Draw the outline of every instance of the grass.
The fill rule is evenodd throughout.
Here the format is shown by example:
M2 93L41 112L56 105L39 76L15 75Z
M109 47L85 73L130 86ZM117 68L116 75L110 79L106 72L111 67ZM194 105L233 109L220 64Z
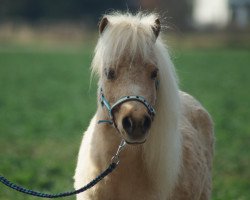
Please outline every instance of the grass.
M82 134L95 110L96 104L95 86L89 87L89 80L90 74L89 69L93 47L82 44L83 48L68 46L62 48L26 45L4 44L0 48L0 172L12 180L27 187L55 193L63 190L72 188L74 170L79 146L81 141ZM179 49L172 54L180 79L180 87L193 95L202 102L212 115L215 123L216 144L213 174L213 200L245 200L250 199L250 158L249 154L250 148L250 129L248 125L250 114L250 96L249 89L250 81L249 77L250 55L250 50L245 48L231 49L227 48L211 49ZM20 200L24 199L31 200L36 198L24 196L0 186L0 200Z
M80 144L82 133L95 109L95 90L89 90L89 73L90 51L86 51L81 49L73 50L57 50L38 49L31 47L23 47L18 46L1 49L0 54L0 89L1 93L0 98L0 134L1 138L0 143L0 154L1 160L0 171L11 179L18 183L45 191L51 191L58 192L65 188L72 189L72 178L76 161L77 152ZM0 189L0 199L23 199L23 195L18 194L11 191ZM35 199L26 197L25 199Z

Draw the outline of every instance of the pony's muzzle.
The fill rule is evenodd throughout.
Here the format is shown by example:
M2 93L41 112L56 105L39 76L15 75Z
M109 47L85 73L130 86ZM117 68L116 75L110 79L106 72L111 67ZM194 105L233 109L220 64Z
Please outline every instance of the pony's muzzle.
M125 104L121 106L120 117L118 128L125 138L125 139L128 143L132 143L136 144L137 143L141 143L145 142L147 134L148 133L151 126L152 121L150 116L143 104L138 103L140 102L131 102L129 103L125 103ZM133 105L131 104L139 104L139 105Z

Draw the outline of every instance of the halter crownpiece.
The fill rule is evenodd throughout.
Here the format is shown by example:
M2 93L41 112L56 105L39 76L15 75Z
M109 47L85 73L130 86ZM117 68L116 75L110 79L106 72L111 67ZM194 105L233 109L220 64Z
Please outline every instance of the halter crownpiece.
M98 123L108 123L113 125L116 127L117 127L114 119L113 110L118 106L128 101L137 101L141 103L147 108L148 112L152 118L154 117L156 113L154 108L152 106L144 97L136 95L132 95L124 96L119 99L111 106L107 99L105 98L102 87L100 90L100 99L101 105L106 107L107 108L110 119L111 120L99 120Z

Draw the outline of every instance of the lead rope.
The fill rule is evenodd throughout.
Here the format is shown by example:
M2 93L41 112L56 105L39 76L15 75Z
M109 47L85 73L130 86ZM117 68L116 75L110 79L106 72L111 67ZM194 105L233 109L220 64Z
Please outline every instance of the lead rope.
M89 183L83 187L77 190L66 192L55 194L50 194L44 193L37 191L31 190L15 184L10 181L3 176L0 175L0 182L12 189L25 194L37 197L46 198L55 198L66 197L78 194L83 192L93 187L105 177L113 171L118 165L120 161L119 158L121 152L124 148L126 145L126 144L125 140L122 140L115 155L112 157L111 162L107 169L100 174L94 179Z

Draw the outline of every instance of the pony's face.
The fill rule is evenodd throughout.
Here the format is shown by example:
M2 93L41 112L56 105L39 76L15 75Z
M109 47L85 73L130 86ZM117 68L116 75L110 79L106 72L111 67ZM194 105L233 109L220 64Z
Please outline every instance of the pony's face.
M150 104L154 107L156 100L156 85L158 70L156 63L156 56L154 53L154 47L161 28L159 19L152 17L145 18L127 16L126 18L120 17L113 18L111 17L105 17L100 21L99 30L101 35L96 49L96 53L93 62L94 70L98 71L100 78L100 84L103 90L105 97L112 106L122 97L127 96L141 96ZM141 102L133 100L121 103L112 110L113 117L117 128L122 135L123 138L129 143L141 143L145 142L148 133L150 129L153 118L147 107Z
M158 72L158 68L153 64L148 63L144 63L139 60L131 64L126 62L122 63L117 67L108 66L103 69L102 81L103 85L103 89L105 92L105 96L110 103L112 105L123 96L128 96L136 95L144 97L147 101L149 103L154 107L156 100L156 84ZM128 101L121 104L113 110L113 114L115 122L119 131L124 139L129 143L142 143L146 141L146 138L151 126L153 119L149 112L148 108L142 103L137 101Z

